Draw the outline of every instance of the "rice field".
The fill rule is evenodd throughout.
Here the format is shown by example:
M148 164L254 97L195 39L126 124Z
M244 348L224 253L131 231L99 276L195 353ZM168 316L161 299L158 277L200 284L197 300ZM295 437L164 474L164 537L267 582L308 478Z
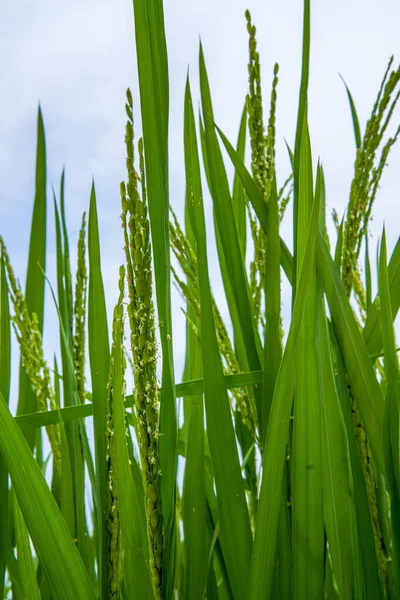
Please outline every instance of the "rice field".
M245 16L248 38L248 88L236 139L230 141L217 124L203 47L199 47L200 111L192 95L193 77L187 76L184 101L185 214L180 220L169 198L170 159L168 149L169 97L168 60L162 0L133 0L142 136L134 129L136 112L130 88L120 102L126 113L124 181L120 185L121 221L120 240L123 262L115 267L115 287L118 297L111 320L107 314L95 183L82 219L76 251L69 247L64 172L54 198L47 197L45 128L40 108L37 123L36 181L26 281L22 286L7 247L7 231L0 234L0 598L18 600L179 600L395 600L400 597L400 372L394 325L400 306L400 242L397 222L388 223L398 241L389 254L384 227L378 240L370 240L370 222L379 202L379 188L390 153L400 134L397 103L400 96L400 68L393 57L382 68L382 80L366 123L360 122L349 82L343 82L354 134L354 171L344 215L333 211L334 235L329 235L323 163L312 156L308 119L308 93L310 74L310 0L305 0L296 132L287 145L290 170L283 179L276 170L277 110L279 106L279 65L275 65L269 81L262 81L256 27L248 10ZM185 319L185 365L178 377L173 354L173 336L181 335L172 319L172 285L180 291ZM59 343L51 357L43 351L44 295L50 296L56 309ZM56 246L56 278L46 272L48 212L53 203ZM210 268L218 261L228 318L211 286ZM16 343L19 350L18 398L11 398L11 346ZM282 218L292 219L293 239L283 239ZM210 228L203 197L211 194L214 228ZM282 284L291 286L289 307L283 307ZM210 252L210 241L215 235L216 255ZM284 308L291 315L287 325L282 317Z

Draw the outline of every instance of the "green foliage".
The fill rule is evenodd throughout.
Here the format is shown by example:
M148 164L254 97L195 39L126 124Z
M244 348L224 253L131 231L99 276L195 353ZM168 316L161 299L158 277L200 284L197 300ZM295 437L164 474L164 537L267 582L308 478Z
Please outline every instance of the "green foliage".
M388 154L400 133L399 127L389 136L389 129L399 95L400 71L389 63L363 136L354 99L346 84L356 148L354 174L345 216L340 223L336 213L337 240L329 240L325 219L325 180L320 162L314 170L307 112L310 46L310 2L304 1L302 67L295 137L289 151L290 173L281 181L275 167L278 64L274 68L268 115L265 119L256 29L246 11L249 40L249 88L234 147L216 124L203 49L199 51L201 112L197 124L188 76L184 100L185 223L181 224L169 200L168 131L169 103L168 65L162 0L133 0L143 132L135 150L134 111L131 91L127 90L126 161L127 179L121 186L123 260L117 279L118 298L108 330L95 190L92 184L87 229L84 212L78 241L76 276L72 274L66 217L65 176L62 172L59 205L54 196L57 299L46 274L46 158L43 119L39 109L35 197L26 289L23 293L2 238L0 247L0 598L130 599L249 600L321 598L393 600L400 594L400 372L394 325L400 305L400 239L388 261L385 230L380 241L377 275L379 294L373 298L368 225ZM186 353L182 382L176 385L172 348L171 273L183 298L186 321ZM47 279L59 319L61 373L55 357L46 358L43 351L44 287ZM212 199L218 261L230 320L223 315L220 298L211 290L205 183ZM9 410L12 327L20 350L19 399L15 417ZM281 277L284 272L292 288L291 320L284 333L281 318ZM279 224L293 198L293 255L283 239ZM230 183L220 141L236 173ZM126 364L133 369L133 390L126 390ZM252 155L246 158L246 136Z

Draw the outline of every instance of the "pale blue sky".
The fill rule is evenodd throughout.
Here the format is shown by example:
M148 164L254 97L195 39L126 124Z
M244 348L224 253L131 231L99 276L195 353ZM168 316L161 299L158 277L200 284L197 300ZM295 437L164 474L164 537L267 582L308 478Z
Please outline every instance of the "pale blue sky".
M137 134L140 128L132 7L130 0L71 0L67 3L56 0L2 0L0 25L0 230L6 242L17 274L24 282L33 196L37 102L41 102L45 123L47 143L49 193L51 183L58 189L62 165L66 166L67 213L71 245L75 247L82 210L87 210L92 175L96 182L102 244L102 255L108 307L110 312L117 295L116 283L118 266L122 259L120 221L119 181L124 177L124 96L126 87L131 85L134 96ZM164 0L170 71L170 162L171 200L178 213L182 212L184 193L182 130L184 82L189 63L194 95L198 99L197 72L199 35L202 40L211 84L216 120L231 140L236 140L238 125L247 87L247 39L244 12L248 7L257 26L265 97L268 99L273 65L277 61L280 65L277 118L277 154L278 172L282 179L289 169L283 138L293 145L301 58L302 1L267 2L262 0ZM309 111L312 146L315 159L321 156L326 176L328 215L334 205L342 213L347 200L354 162L354 140L346 96L338 72L343 75L351 89L358 109L362 130L368 117L389 56L394 53L400 59L398 28L400 9L398 0L372 1L366 0L314 2L312 6L311 70ZM374 211L373 234L375 243L385 219L390 251L398 236L399 208L400 146L391 155ZM47 305L50 317L45 333L45 347L49 357L57 346L58 329L47 293ZM54 282L54 247L52 207L49 202L49 275ZM183 357L183 335L174 338L178 380ZM184 332L179 297L174 295L174 317L179 331ZM214 291L219 298L222 288L214 267ZM290 243L290 232L285 225L283 234Z

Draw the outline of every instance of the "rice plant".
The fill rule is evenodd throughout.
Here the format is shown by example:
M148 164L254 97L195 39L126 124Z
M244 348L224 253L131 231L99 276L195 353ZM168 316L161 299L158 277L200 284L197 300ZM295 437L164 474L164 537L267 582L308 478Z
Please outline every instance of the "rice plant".
M135 130L135 111L129 87L124 100L126 115L126 176L119 189L121 205L121 264L114 269L118 300L110 320L106 312L95 187L91 191L87 220L84 212L78 241L76 275L72 269L65 212L64 172L54 206L57 259L55 280L46 270L47 195L45 134L42 113L38 112L36 186L25 289L14 272L5 234L0 245L0 597L16 599L226 600L295 599L394 600L400 597L400 376L394 324L400 305L400 240L388 258L384 228L377 245L377 296L372 295L369 225L387 158L400 133L400 126L393 122L400 91L400 70L390 58L363 134L350 88L345 85L355 136L354 174L344 216L333 213L337 236L327 235L324 168L312 158L307 109L310 42L310 1L305 0L301 74L296 131L289 149L290 170L282 179L276 168L276 111L279 106L279 65L275 65L270 81L262 86L256 29L248 10L244 16L249 38L249 86L235 146L217 125L203 48L199 47L200 115L195 115L189 75L184 98L185 217L181 223L169 201L168 127L169 103L168 62L162 0L133 0L143 137ZM172 323L171 284L179 289L186 324L184 373L175 370L171 339L181 334ZM51 358L43 350L44 299L46 289L57 309L60 344ZM229 315L226 319L210 283L210 237L216 237L217 256ZM13 334L20 351L19 382L16 414L10 413L11 343ZM291 320L283 331L281 285L283 276L291 285ZM292 209L293 240L282 240L281 220ZM204 197L208 192L213 202L214 231L206 228ZM227 175L233 165L233 182Z

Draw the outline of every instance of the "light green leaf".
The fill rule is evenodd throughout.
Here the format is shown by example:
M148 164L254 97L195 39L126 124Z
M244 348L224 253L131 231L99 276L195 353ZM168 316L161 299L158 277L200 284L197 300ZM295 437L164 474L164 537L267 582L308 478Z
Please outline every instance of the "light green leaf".
M199 161L192 104L189 84L187 80L185 100L185 154L186 184L188 188L188 209L192 227L197 244L197 255L199 276L202 352L207 430L215 477L218 504L221 544L231 586L235 599L243 598L245 594L250 564L252 541L249 518L243 486L234 431L230 413L229 401L224 385L222 364L218 347L212 308L206 245L206 234Z
M40 562L42 566L54 596L61 600L68 600L72 597L81 600L95 600L95 595L90 580L81 558L62 516L39 468L32 455L30 450L17 425L8 410L4 398L0 394L0 428L2 432L0 439L0 451L7 466L16 495L26 524Z

